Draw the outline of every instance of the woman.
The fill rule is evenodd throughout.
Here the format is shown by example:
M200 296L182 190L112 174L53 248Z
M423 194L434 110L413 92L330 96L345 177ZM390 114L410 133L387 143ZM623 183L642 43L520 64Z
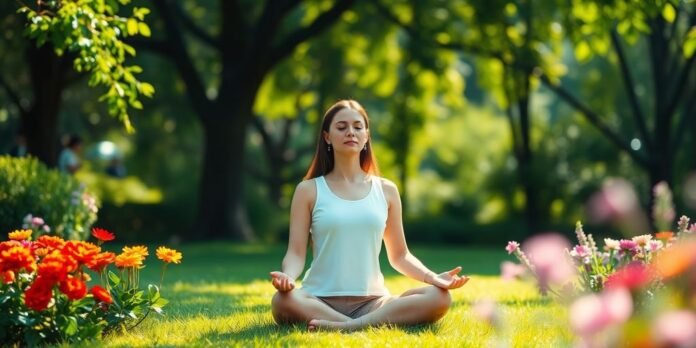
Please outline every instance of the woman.
M272 299L272 312L277 324L307 322L309 329L353 330L385 323L403 325L435 322L447 312L451 302L449 290L463 286L470 278L458 275L462 267L438 274L431 271L409 252L404 236L400 195L394 183L380 177L371 146L368 117L363 107L354 100L342 100L330 107L324 116L314 158L304 181L298 184L292 200L288 249L282 263L282 271L271 272L272 284L278 291ZM398 297L391 296L385 286L379 265L379 254L383 240L390 264L400 273L431 285L407 291ZM294 281L303 271L310 232L312 238L313 260L303 279L302 288L296 288Z

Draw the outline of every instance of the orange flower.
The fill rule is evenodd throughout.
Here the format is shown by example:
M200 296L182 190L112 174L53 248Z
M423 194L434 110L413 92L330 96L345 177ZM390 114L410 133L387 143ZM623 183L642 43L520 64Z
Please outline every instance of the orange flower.
M3 283L8 284L14 282L15 278L15 273L12 271L8 271L10 270L0 273Z
M103 242L110 241L114 240L115 238L114 234L104 229L100 228L92 228L92 236L93 236L97 239Z
M41 246L52 250L53 249L62 249L65 244L65 242L62 238L55 236L54 236L43 235L38 238L37 243Z
M654 261L655 268L660 275L665 278L670 278L678 275L684 272L691 265L696 263L696 241L690 241L684 243L675 245L658 254Z
M156 250L157 257L161 260L167 263L174 263L178 264L180 263L182 258L182 254L178 251L161 246Z
M138 267L142 266L142 264L144 257L140 255L129 253L124 252L115 257L115 265L119 268Z
M22 241L25 240L31 240L31 237L32 231L27 229L25 230L16 230L7 234L10 240Z
M0 251L0 271L5 271L9 270L13 271L17 271L23 268L32 273L36 268L36 261L29 249L23 246L14 246L7 249Z
M25 302L26 306L33 310L40 311L46 309L52 298L52 290L53 284L48 281L44 278L39 276L31 285L25 292Z
M659 240L669 241L673 237L674 233L670 231L661 231L663 232L659 232L655 233L655 238Z
M42 259L38 266L38 272L39 276L50 280L55 283L55 282L64 281L67 277L67 275L77 269L77 262L72 258L61 253L60 251L55 250Z
M88 268L96 272L102 272L106 266L114 262L116 255L111 252L104 252L96 255L86 264Z
M94 296L95 300L105 303L109 304L113 303L113 300L109 292L105 289L100 286L96 285L91 288L90 293Z
M66 254L74 258L78 263L83 264L89 263L91 259L101 251L101 248L93 244L88 242L78 241L69 241L64 245L63 252Z
M85 282L81 279L70 276L68 278L60 283L59 286L60 291L67 295L70 300L77 300L81 299L86 296L87 290Z

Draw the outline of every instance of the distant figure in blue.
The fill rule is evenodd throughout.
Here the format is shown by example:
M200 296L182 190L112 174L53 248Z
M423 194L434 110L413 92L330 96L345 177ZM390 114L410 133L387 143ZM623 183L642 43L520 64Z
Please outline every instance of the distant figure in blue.
M272 313L277 324L307 323L309 330L354 330L382 324L410 325L435 322L446 314L451 304L450 290L462 287L470 278L458 275L462 267L439 273L432 272L408 250L404 235L400 195L396 185L388 180L380 177L370 138L369 121L366 111L357 101L342 100L330 107L324 116L313 161L303 181L298 184L291 204L288 248L280 271L271 272L272 284L277 290L272 300ZM378 259L383 241L391 266L402 274L429 285L409 290L398 296L392 296L385 286ZM301 288L296 288L295 280L303 273L308 242L311 236L313 260L303 279Z
M115 178L124 178L126 175L126 169L121 158L117 157L113 157L109 162L105 170L108 175Z
M63 172L73 174L81 167L81 162L80 155L82 151L82 140L80 136L74 135L70 135L67 140L65 145L59 155L58 162L58 169Z

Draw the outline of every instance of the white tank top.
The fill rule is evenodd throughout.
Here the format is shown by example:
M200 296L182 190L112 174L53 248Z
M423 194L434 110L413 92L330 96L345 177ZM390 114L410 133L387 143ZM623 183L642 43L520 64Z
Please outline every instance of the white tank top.
M313 243L313 260L303 279L302 289L315 296L384 296L390 294L384 285L384 278L380 269L379 258L388 212L388 206L378 177L372 177L370 193L360 200L345 200L335 195L330 189L323 176L315 179L317 191L316 200L312 213L311 236Z

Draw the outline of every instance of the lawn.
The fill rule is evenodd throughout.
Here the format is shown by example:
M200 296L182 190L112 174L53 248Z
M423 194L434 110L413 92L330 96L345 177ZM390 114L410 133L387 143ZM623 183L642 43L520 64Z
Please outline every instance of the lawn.
M268 279L268 272L278 269L284 250L282 246L240 245L221 243L183 245L180 249L184 254L183 264L168 267L163 286L163 296L171 301L164 317L152 316L135 329L111 334L103 342L108 346L126 347L137 346L349 346L361 347L365 346L472 347L499 345L534 347L569 346L573 339L567 327L567 315L565 309L540 297L531 284L519 281L507 282L500 280L498 276L500 262L508 257L502 250L443 246L414 246L411 251L434 270L443 271L457 265L462 265L466 273L471 275L471 280L465 287L453 292L453 307L443 319L435 324L408 328L382 327L351 333L307 332L305 326L279 327L274 324L270 311L270 300L274 291ZM475 315L471 306L476 300L488 297L498 302L504 329L495 331ZM385 261L382 267L388 287L394 295L420 284L395 273ZM160 263L152 255L148 265L143 271L141 282L159 282Z

